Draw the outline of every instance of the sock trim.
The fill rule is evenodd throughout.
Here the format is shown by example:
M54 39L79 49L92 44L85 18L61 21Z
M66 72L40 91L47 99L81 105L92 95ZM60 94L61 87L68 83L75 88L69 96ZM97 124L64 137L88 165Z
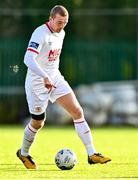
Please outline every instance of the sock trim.
M73 122L76 123L81 123L85 122L85 119L83 118L79 118L81 119L74 119Z
M89 130L85 132L83 133L86 134L90 132Z
M36 130L29 124L28 126L27 126L29 130L33 133L36 133L38 131Z
M27 139L24 139L27 141L31 143L34 142Z
M79 122L74 122L75 124L79 124L85 122L83 121Z

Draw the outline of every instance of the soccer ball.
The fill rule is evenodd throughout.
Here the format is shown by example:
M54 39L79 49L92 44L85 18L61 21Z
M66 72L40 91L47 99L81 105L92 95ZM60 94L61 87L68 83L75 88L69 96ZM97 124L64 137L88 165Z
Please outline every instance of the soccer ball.
M64 149L60 150L56 155L55 158L55 162L58 168L60 168L62 170L69 170L73 168L76 164L77 162L77 158L75 153L69 149Z

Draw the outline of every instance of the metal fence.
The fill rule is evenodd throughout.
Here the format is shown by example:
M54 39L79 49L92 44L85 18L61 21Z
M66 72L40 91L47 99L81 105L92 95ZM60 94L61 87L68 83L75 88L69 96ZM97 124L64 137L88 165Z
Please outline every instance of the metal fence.
M72 40L65 45L64 51L62 59L63 61L62 70L67 78L68 78L72 85L77 85L81 83L85 84L102 81L106 81L127 80L132 80L136 79L136 73L137 69L136 62L136 44L134 43L122 42L90 42L78 41Z
M120 43L102 42L93 43L95 42L89 42L70 40L65 43L63 52L61 56L61 64L60 68L62 72L66 78L72 86L76 86L80 84L89 84L97 82L105 81L128 80L132 80L136 79L136 45L132 43L118 42ZM27 45L27 41L20 39L2 39L0 42L0 122L5 123L5 118L7 123L11 123L17 121L26 117L28 113L27 104L25 100L24 91L24 84L26 71L26 67L23 63L23 58L25 50ZM8 108L8 113L6 112Z
M137 69L136 64L136 43L120 42L93 42L74 40L70 40L65 43L61 57L61 64L60 68L62 72L72 85L77 85L81 83L86 83L84 84L91 83L101 81L105 81L128 80L132 80L136 79L136 73ZM13 87L23 87L24 85L24 81L26 72L26 68L23 62L23 58L26 46L27 46L27 41L20 39L1 39L0 42L0 92L2 92L2 88L5 89L5 87L12 87L12 93L13 91ZM17 88L15 90L17 94Z
M20 39L6 38L2 38L4 39L0 39L0 89L1 87L14 86L23 86L25 70L25 66L23 64L23 52L24 54L26 44L24 40Z

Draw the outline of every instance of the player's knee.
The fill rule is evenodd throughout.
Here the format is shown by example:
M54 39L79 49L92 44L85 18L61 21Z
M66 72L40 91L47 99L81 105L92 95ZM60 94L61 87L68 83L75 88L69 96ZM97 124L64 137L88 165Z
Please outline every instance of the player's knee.
M84 115L83 114L83 110L80 106L75 108L74 109L74 113L73 111L74 117L75 119L79 119L83 117Z
M39 129L43 127L44 126L45 118L45 113L39 115L31 114L32 118L31 124L35 129Z
M31 122L32 127L36 129L41 129L44 125L44 121L43 120L39 121L32 119Z
M34 114L31 114L32 119L36 120L37 121L41 121L45 120L45 113L43 113L38 115Z

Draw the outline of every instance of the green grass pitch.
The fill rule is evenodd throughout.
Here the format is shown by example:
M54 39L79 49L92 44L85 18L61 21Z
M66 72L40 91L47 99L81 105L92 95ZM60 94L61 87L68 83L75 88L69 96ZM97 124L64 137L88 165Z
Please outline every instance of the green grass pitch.
M37 141L33 144L33 148L31 150L31 154L39 166L39 170L28 170L23 166L19 160L15 155L17 150L21 145L23 134L24 126L0 126L0 175L0 179L7 180L5 179L13 180L11 179L20 180L38 180L47 179L54 180L61 179L59 180L79 179L83 180L92 179L138 179L138 128L130 127L111 127L93 128L91 129L93 136L94 141L97 151L112 158L112 161L106 164L102 164L90 165L87 162L87 158L86 151L84 147L76 133L73 126L66 127L46 126L37 134ZM56 153L61 149L66 147L72 149L76 154L78 159L78 163L72 170L64 171L57 168L54 162L54 158Z

